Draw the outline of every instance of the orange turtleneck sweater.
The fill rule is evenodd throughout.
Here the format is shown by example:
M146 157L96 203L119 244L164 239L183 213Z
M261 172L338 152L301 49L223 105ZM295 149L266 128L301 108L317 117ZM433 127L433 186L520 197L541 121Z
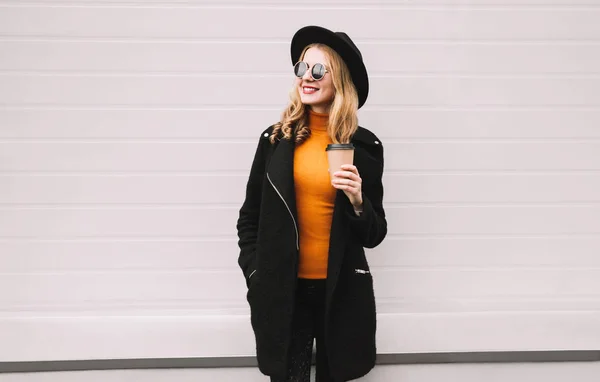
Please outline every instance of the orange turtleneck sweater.
M311 136L296 148L294 156L294 177L299 230L299 261L298 278L323 279L327 277L327 270L330 234L336 190L331 184L328 169L328 162L325 149L327 145L332 142L327 133L328 115L314 112L309 109L308 113L308 124L311 131Z

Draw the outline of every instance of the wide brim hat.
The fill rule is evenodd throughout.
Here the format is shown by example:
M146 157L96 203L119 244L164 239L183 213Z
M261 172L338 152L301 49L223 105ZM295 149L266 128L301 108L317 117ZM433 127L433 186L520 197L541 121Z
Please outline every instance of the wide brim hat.
M298 30L292 38L291 47L291 56L292 64L295 65L299 60L303 50L307 46L314 43L320 43L328 46L339 54L349 69L352 79L358 94L358 108L364 105L367 99L369 91L369 85L368 74L360 51L347 34L343 32L334 32L325 28L317 26L307 26Z

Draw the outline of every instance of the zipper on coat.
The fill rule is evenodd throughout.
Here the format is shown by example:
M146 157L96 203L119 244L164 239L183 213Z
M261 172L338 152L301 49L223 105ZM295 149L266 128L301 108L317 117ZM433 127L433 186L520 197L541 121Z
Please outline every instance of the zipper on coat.
M296 249L299 250L299 236L298 227L295 219L293 215L291 210L283 197L271 180L269 175L267 172L267 178L269 182L274 189L275 190L286 207L292 219L294 225L296 236Z
M370 272L366 270L360 269L355 269L355 273L360 274L369 274Z
M257 270L253 270L249 276L248 275L248 279L249 279L253 276L256 271Z

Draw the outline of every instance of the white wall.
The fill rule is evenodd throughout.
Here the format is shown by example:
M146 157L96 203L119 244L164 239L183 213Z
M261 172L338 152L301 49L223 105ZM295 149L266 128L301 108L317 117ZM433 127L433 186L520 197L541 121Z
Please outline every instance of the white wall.
M516 350L591 350L600 349L600 159L599 0L530 0L525 3L504 0L469 2L455 0L387 1L268 2L142 1L76 0L0 0L0 318L0 361L161 357L247 356L254 354L242 276L237 267L236 220L252 155L260 132L279 117L290 85L289 40L298 28L311 22L347 32L362 49L371 77L371 95L360 115L361 124L377 133L386 147L385 200L389 224L388 240L369 255L375 278L379 317L379 352L390 353Z

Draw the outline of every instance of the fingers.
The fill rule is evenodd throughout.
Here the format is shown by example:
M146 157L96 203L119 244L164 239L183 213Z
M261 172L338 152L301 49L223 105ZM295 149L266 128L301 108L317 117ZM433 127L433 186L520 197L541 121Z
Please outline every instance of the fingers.
M347 190L360 190L361 186L360 182L354 181L350 179L342 178L337 178L332 181L332 185L337 188Z
M341 166L342 171L343 170L350 171L358 175L359 175L357 167L351 164L345 164Z
M335 178L336 177L345 178L350 179L356 182L362 182L362 180L360 177L357 172L345 171L338 171L334 173Z
M354 201L358 201L358 204L363 203L359 200L362 192L362 180L355 165L341 165L341 171L335 172L332 182L333 187L337 189L343 190L350 199L350 200L354 205Z

